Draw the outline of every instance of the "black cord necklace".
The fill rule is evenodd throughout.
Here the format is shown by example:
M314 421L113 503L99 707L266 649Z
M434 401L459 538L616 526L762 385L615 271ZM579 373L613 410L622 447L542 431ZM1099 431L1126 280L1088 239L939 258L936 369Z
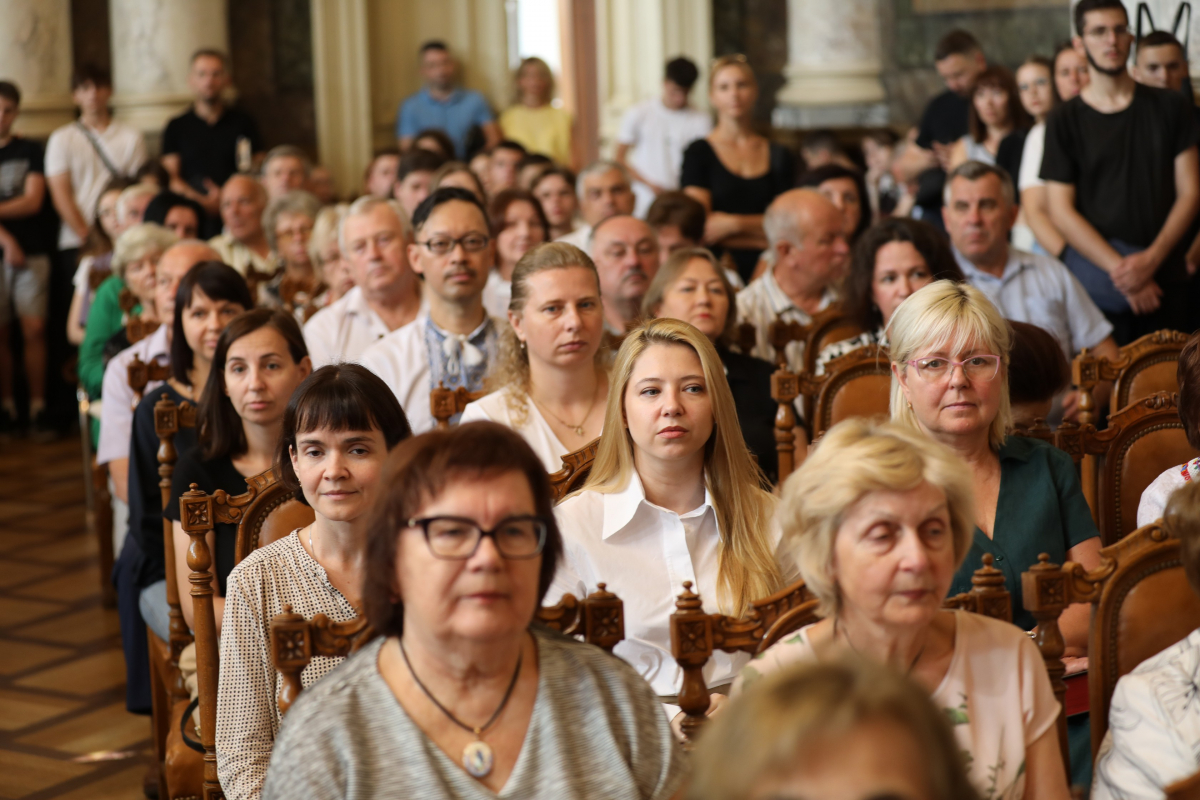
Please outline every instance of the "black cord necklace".
M926 639L921 648L905 673L906 677L911 674L922 657L929 639ZM851 640L847 629L843 627L842 634L850 648L857 654L861 655L860 651L856 648ZM838 630L838 619L835 615L833 622L834 631L833 635L836 641Z
M481 779L491 773L494 763L494 753L491 747L482 740L482 734L494 724L510 699L521 670L523 659L523 648L519 655L513 676L499 705L485 724L478 727L472 727L462 722L440 703L418 677L410 662L402 641L397 639L403 659L414 681L433 704L455 724L474 735L476 739L464 748L462 758L463 768L474 778Z

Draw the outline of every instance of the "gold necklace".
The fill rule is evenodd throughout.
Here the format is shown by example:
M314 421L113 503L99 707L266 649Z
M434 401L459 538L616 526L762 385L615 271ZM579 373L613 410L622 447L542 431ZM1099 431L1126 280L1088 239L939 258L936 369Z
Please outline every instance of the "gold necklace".
M584 430L583 426L586 422L594 408L599 386L598 382L590 404L582 420L578 425L574 425L564 420L555 414L547 407L542 404L538 401L530 393L530 397L538 408L553 417L557 422L573 431L576 435L580 437L584 436Z

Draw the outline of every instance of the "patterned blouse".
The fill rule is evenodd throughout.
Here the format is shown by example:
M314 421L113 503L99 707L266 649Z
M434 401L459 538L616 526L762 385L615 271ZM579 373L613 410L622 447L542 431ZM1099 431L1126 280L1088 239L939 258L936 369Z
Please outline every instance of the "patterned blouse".
M216 740L219 779L229 800L258 800L281 720L276 698L283 682L273 666L269 637L270 620L288 604L307 620L321 612L335 621L350 621L359 615L353 605L329 582L325 569L310 556L299 540L299 530L250 554L229 574L221 640ZM306 688L337 666L344 659L316 656L300 676Z
M818 356L815 369L815 375L824 375L828 363L853 351L871 345L889 346L885 329L881 327L875 331L863 333L852 338L839 341L828 345L822 349Z

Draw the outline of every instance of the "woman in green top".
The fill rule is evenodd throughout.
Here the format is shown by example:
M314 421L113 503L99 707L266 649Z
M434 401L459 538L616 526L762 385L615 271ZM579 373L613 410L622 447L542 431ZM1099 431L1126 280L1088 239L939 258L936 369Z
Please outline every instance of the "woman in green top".
M119 303L121 291L128 286L138 301L132 312L149 322L157 321L154 303L156 265L163 252L177 241L177 237L164 227L151 223L141 223L128 228L116 241L112 261L113 274L98 289L90 311L84 339L79 350L77 373L80 383L92 399L99 397L106 363L105 346L113 336L122 331L126 320Z
M916 428L955 452L971 467L976 505L976 524L972 546L950 589L951 594L969 590L972 572L981 566L983 553L992 553L1011 593L1014 623L1029 631L1037 623L1023 605L1020 575L1034 565L1043 551L1055 564L1073 561L1090 570L1099 566L1100 540L1071 458L1041 440L1010 436L1012 413L1007 382L1012 333L1009 324L983 293L967 284L941 280L930 284L911 295L896 310L888 327L893 375L890 406L892 419ZM1065 640L1068 674L1086 668L1090 609L1087 603L1068 606L1059 622ZM1090 750L1080 762L1090 779ZM1084 773L1073 770L1072 779L1079 784ZM1076 736L1071 736L1074 762ZM1086 742L1086 727L1079 737Z

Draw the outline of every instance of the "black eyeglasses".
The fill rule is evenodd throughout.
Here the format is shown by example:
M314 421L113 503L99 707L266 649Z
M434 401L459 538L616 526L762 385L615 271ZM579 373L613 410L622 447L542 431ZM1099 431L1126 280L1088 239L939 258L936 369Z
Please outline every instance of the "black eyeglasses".
M419 241L415 243L426 247L433 253L440 256L449 254L458 244L462 244L464 252L477 252L483 250L490 241L490 237L475 232L456 239L443 236L437 236L424 241Z
M422 528L431 554L440 559L451 560L467 560L475 554L483 537L491 537L501 555L507 559L532 559L542 552L548 531L548 523L540 517L531 515L519 515L506 518L491 530L483 530L474 520L451 516L441 516L408 520L408 526Z

